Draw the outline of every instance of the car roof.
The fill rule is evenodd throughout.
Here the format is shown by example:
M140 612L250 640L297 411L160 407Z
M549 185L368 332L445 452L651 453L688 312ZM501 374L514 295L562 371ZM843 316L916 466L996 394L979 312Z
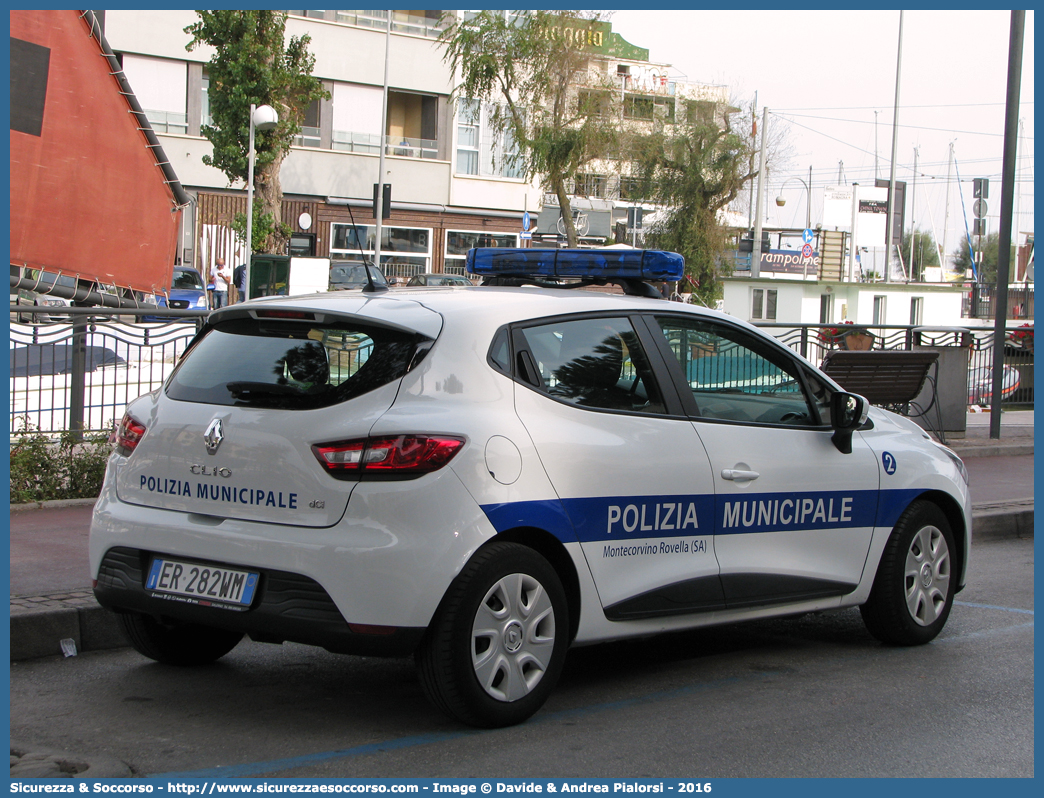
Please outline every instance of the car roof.
M381 322L435 336L441 327L441 321L436 324L429 316L436 316L454 325L460 323L495 329L506 323L569 314L637 311L683 313L729 319L737 324L750 327L747 323L713 310L665 300L606 293L592 290L525 287L432 287L416 286L374 293L356 292L331 292L283 297L264 297L214 312L210 318L217 319L237 309L248 310L278 305L280 309L298 309L316 312L324 311L368 317Z

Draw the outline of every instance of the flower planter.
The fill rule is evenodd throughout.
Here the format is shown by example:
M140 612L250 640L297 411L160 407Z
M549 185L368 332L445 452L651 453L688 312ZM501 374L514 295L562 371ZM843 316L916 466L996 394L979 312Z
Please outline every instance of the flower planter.
M867 332L854 332L843 336L841 339L842 348L852 351L868 351L873 348L874 338L874 334Z

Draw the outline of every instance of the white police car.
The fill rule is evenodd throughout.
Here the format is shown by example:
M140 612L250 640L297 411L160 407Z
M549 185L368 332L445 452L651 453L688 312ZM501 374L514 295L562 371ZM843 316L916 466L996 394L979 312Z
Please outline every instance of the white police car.
M773 339L724 314L662 300L641 278L677 280L683 261L671 252L478 249L468 255L468 269L494 285L482 288L426 288L262 299L216 311L162 389L133 401L122 422L92 523L90 553L97 599L118 613L135 649L160 662L196 665L221 657L246 634L258 642L295 641L363 655L415 655L426 692L440 709L469 724L494 727L523 721L544 704L570 646L750 619L859 606L871 632L886 643L923 644L937 636L965 579L972 530L966 472L960 460L904 418L866 405ZM625 286L624 296L567 287L607 281Z

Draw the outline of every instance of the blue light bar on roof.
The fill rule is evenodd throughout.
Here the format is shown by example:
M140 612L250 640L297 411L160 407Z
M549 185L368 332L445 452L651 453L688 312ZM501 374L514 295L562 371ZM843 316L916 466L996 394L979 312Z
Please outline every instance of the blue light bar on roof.
M656 250L556 249L512 248L474 248L468 251L466 258L466 271L477 275L546 278L599 278L673 282L681 279L684 273L684 258L676 253Z

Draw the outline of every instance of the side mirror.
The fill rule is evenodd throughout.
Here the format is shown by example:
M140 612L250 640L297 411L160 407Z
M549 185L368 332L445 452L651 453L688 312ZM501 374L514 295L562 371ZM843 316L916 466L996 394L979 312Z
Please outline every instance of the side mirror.
M869 410L869 402L861 395L839 392L833 395L831 403L830 422L834 432L832 441L839 451L845 454L850 454L852 450L852 433L866 422Z

